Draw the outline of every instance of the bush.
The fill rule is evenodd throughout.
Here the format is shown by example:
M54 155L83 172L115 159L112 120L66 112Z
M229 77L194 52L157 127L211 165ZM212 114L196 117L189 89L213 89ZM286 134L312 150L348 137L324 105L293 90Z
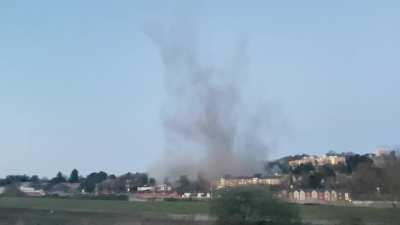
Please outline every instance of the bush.
M216 220L217 225L294 225L301 224L299 210L296 205L283 202L275 198L272 193L264 187L254 186L252 187L239 187L223 189L216 192L212 201L210 209L212 214L216 216L217 222Z

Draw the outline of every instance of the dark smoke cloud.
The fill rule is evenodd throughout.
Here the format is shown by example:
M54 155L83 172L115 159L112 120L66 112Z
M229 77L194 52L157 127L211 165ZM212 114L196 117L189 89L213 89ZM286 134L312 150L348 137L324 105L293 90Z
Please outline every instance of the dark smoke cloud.
M193 25L184 24L176 26L167 27L155 25L146 27L146 32L158 49L165 68L165 80L169 101L163 111L162 116L168 144L165 154L149 171L153 176L175 178L180 175L185 174L195 178L199 172L210 178L227 175L238 176L248 176L260 171L262 167L262 160L265 160L271 143L268 134L270 121L268 105L256 106L250 106L253 110L246 110L242 101L241 85L248 73L249 62L246 41L239 41L235 51L228 64L221 66L217 66L202 60L197 48L196 36Z

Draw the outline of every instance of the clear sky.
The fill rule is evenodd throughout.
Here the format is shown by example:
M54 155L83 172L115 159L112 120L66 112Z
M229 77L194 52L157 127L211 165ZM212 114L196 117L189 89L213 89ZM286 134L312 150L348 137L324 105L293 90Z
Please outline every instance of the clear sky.
M216 59L229 57L229 51L237 40L244 36L249 43L250 75L244 88L248 100L256 102L260 99L267 99L281 111L287 125L271 156L300 153L324 153L332 149L338 151L370 152L383 145L398 145L400 122L400 63L400 1L195 1L181 5L182 1L112 1L106 0L32 1L6 0L0 3L0 175L19 173L53 176L59 170L67 174L75 167L84 174L98 170L119 174L131 171L143 171L166 149L160 113L166 98L163 77L164 69L156 48L144 33L142 28L149 23L169 24L183 14L192 16L196 22L201 48Z

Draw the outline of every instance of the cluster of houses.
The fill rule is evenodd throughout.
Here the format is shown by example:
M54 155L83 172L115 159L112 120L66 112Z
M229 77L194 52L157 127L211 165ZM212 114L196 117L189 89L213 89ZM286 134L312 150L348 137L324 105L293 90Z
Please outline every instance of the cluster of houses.
M282 181L283 180L279 177L260 178L254 177L242 177L240 178L221 178L216 181L215 184L216 189L220 189L228 187L233 187L251 185L262 185L277 186L281 185Z
M137 191L139 192L131 193L129 195L129 201L154 201L169 200L173 199L177 200L181 199L182 200L188 199L195 200L207 200L211 199L211 193L203 193L197 192L199 193L194 193L188 192L181 195L174 191L151 191L153 192L147 191Z
M338 192L334 190L298 190L290 191L282 190L279 196L280 197L285 200L293 202L302 203L304 204L307 203L332 204L337 203L344 203L348 202L349 203L352 201L350 193L346 192Z
M204 200L211 199L211 193L201 193L199 192L195 193L189 192L181 194L179 194L175 191L171 185L163 184L158 184L160 185L153 186L149 186L137 187L137 191L129 194L129 201L154 201L170 199L187 199Z
M139 187L134 191L127 190L126 194L129 201L156 201L173 199L178 200L190 199L201 200L208 200L212 198L211 192L203 193L188 193L178 194L171 185L163 184L152 186L145 186ZM304 204L310 203L321 204L351 203L352 201L350 193L346 192L341 192L334 190L284 190L278 193L278 197L286 201ZM68 197L72 197L75 195L84 194L79 188L79 184L69 183L61 183L54 186L51 190L46 192L41 189L36 189L29 186L29 183L23 183L17 188L26 195L32 197L55 196ZM259 178L252 177L248 178L221 178L214 182L214 189L219 189L227 187L245 186L254 185L279 186L282 182L280 178L276 177L266 178ZM0 194L4 191L5 187L0 187ZM101 195L101 193L94 193L96 194Z
M29 197L37 197L50 196L69 197L82 192L79 188L80 184L78 183L68 183L66 182L57 184L47 191L42 190L44 189L32 187L32 184L29 182L23 182L17 186L17 189L25 195ZM4 190L7 188L3 187L1 188Z
M36 189L32 187L25 186L21 186L20 185L19 190L24 193L28 196L33 197L41 197L46 195L45 191L41 189Z
M304 156L300 159L292 160L288 162L289 166L294 167L304 164L306 164L310 163L315 166L332 165L344 164L346 163L346 159L344 156L330 155L315 156L311 155L313 156Z
M159 193L172 192L173 188L171 185L165 184L158 184L160 185L151 186L147 186L137 187L137 192L155 192Z

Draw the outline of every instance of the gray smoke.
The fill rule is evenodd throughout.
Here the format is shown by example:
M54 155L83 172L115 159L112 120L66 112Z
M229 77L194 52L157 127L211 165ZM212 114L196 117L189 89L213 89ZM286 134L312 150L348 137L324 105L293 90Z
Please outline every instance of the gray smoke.
M249 61L246 42L239 41L235 52L226 65L214 65L202 59L201 55L197 48L196 36L192 25L166 27L153 25L146 27L146 33L158 48L165 70L165 79L166 89L169 97L168 102L162 113L162 117L168 144L165 154L150 170L151 176L175 178L180 175L185 174L194 177L199 173L205 174L209 178L227 175L238 176L249 176L262 170L262 162L265 158L271 144L267 133L269 126L269 109L267 105L247 107L256 111L251 114L251 110L247 110L241 99L242 95L241 85L248 73Z

